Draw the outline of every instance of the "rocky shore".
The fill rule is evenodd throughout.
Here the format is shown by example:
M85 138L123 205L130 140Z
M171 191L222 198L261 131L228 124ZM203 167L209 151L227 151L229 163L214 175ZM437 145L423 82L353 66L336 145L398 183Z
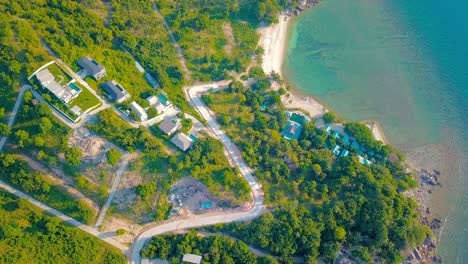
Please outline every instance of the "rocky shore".
M434 217L429 206L430 196L435 189L442 187L439 182L440 172L436 170L430 171L426 169L419 169L421 170L411 172L419 179L419 184L418 188L411 191L410 196L412 196L419 205L418 211L420 216L420 222L429 227L432 231L435 237L428 237L423 244L410 251L408 259L402 263L442 263L442 258L438 255L437 248L438 238L443 228L443 222L440 218Z
M419 188L409 191L409 195L413 197L419 206L420 221L431 229L436 237L428 237L423 244L413 249L405 252L408 257L403 263L443 263L437 252L437 238L443 228L443 220L433 217L429 206L430 196L435 189L441 187L439 180L441 172L437 170L412 169L411 172L419 182ZM278 72L281 76L281 69L283 62L283 54L286 47L286 32L287 24L291 17L299 15L308 9L316 6L322 0L302 0L298 7L283 13L280 17L278 24L267 27L260 30L260 44L265 50L262 67L265 72ZM307 100L300 99L300 96L294 98L294 91L291 98L284 97L283 103L290 108L299 108L303 109L309 113L311 117L320 117L323 113L327 111L319 102L312 98L307 98ZM366 122L378 139L388 144L379 126L374 122ZM351 259L349 252L343 249L340 254L340 260L335 263L354 263L346 261Z

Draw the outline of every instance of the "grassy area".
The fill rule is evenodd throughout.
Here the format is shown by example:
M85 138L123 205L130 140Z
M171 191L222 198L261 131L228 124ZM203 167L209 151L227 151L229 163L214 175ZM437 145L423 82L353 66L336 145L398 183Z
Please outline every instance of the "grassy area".
M62 85L65 85L74 79L71 76L55 63L54 63L46 67L47 68L53 76L54 74L55 80L56 82Z
M99 100L87 89L78 83L73 83L77 86L82 89L82 91L77 98L73 99L69 104L71 108L72 107L76 105L80 107L83 111L85 111L90 108L97 106L101 104Z

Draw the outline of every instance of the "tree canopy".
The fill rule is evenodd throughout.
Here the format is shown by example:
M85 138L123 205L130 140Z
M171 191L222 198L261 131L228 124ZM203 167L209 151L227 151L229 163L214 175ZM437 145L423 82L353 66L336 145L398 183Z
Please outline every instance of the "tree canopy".
M0 263L104 263L126 263L126 257L118 250L110 246L104 242L78 229L63 223L57 218L49 216L30 204L27 200L14 198L0 190Z

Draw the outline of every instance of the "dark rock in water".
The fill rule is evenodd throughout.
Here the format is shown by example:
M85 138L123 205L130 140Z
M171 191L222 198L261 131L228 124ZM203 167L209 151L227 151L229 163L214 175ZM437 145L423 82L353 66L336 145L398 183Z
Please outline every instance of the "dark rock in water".
M440 219L436 218L434 219L433 219L430 225L430 227L432 230L439 229L440 229L442 221Z

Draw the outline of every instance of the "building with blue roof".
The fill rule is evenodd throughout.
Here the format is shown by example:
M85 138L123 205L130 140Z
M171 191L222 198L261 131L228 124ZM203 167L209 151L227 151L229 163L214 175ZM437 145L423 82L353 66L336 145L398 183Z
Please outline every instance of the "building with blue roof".
M340 135L339 131L335 131L333 134L334 137L338 139L339 138L341 137L341 133Z
M360 150L360 146L358 142L356 141L352 141L354 142L350 145L353 147L358 151Z
M361 164L366 165L371 165L372 163L372 162L365 158L359 155L358 156L358 160Z
M337 156L339 156L341 151L340 152L341 147L338 145L337 145L330 150Z
M343 149L343 150L339 156L340 157L345 157L349 155L349 151L347 149Z
M350 145L350 137L348 135L344 135L342 139L344 143L348 146Z
M296 139L297 141L302 131L303 126L298 123L290 120L291 121L288 121L285 127L281 133L281 135L285 138L289 140Z
M332 131L330 126L327 126L325 130L330 136L331 132Z

